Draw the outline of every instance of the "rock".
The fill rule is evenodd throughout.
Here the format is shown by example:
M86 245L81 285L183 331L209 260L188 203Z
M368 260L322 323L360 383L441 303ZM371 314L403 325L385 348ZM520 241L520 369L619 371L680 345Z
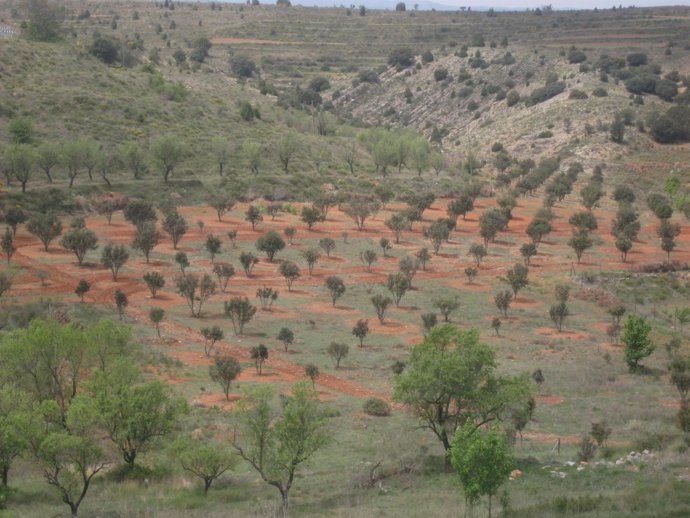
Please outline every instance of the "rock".
M510 479L513 480L520 477L523 474L521 470L517 469L514 470L510 472Z
M566 461L565 464L566 466L571 467L575 466L577 464L573 461Z

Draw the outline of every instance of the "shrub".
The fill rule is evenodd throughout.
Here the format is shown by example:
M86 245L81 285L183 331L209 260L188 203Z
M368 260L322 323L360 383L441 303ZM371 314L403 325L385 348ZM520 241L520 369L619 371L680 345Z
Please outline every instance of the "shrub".
M377 84L380 80L377 72L373 70L364 70L359 72L358 77L359 81L363 83Z
M545 101L561 93L565 90L566 86L564 82L557 81L540 88L535 89L530 95L525 103L529 106L535 105Z
M690 141L690 107L686 106L673 106L666 111L663 115L653 114L648 121L650 132L655 141L662 143L685 142Z
M576 64L583 63L587 58L586 54L583 51L572 48L568 55L568 61L572 64Z
M377 397L371 397L364 401L363 408L364 412L369 415L382 417L390 415L391 409L390 405L382 399Z
M625 86L628 91L634 94L655 93L657 79L654 75L647 73L632 76L632 77L625 81Z
M388 58L388 64L395 67L399 66L404 68L414 65L414 52L408 47L401 47L403 48L394 49L390 54Z
M626 58L627 63L631 67L635 67L639 66L646 65L648 61L647 54L639 52L629 54Z
M440 67L441 68L437 68L434 72L434 78L438 83L438 81L442 81L448 78L448 71L446 68Z
M581 90L572 90L569 95L569 99L573 99L578 100L587 99L588 97L587 93Z
M508 107L511 107L517 104L520 100L520 96L517 91L513 90L510 90L507 95L506 98L506 102Z
M597 87L592 91L592 95L596 97L607 97L608 95L607 91L605 88L601 87Z
M240 55L236 55L231 58L230 63L230 67L233 74L241 78L246 78L250 77L255 73L257 68L255 62L246 56Z

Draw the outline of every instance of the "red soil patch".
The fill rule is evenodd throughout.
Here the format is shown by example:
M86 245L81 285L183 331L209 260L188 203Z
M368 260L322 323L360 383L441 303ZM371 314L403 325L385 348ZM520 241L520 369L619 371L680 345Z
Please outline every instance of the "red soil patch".
M543 404L558 404L564 401L563 397L553 395L539 395L535 397L535 402Z
M229 401L222 392L206 392L193 398L191 402L192 405L197 405L209 408L218 408L225 411L232 410L237 402L241 397L237 394L229 394Z
M580 340L584 339L588 336L586 333L578 331L567 330L563 330L559 332L557 329L549 327L542 327L534 329L534 332L544 336L555 337L553 338L576 339Z
M214 38L210 38L210 42L215 45L216 44L249 44L272 45L283 45L298 44L290 42L275 40L266 40L247 38L223 37L218 37Z

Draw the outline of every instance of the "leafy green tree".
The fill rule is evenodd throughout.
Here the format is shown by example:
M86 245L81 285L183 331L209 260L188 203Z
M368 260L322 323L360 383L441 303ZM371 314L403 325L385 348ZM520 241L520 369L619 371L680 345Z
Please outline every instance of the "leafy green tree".
M611 233L618 238L624 237L632 241L634 241L637 237L641 227L639 220L639 215L633 207L628 205L621 205L618 210L615 218L612 223Z
M588 211L583 211L573 214L569 219L569 223L579 229L582 229L590 231L596 230L598 228L598 224L596 218L592 212Z
M508 220L504 213L500 209L491 208L493 209L488 209L479 217L480 234L484 241L484 246L488 248L488 243L494 241L497 234L506 227Z
M279 271L284 278L289 291L291 291L291 287L295 281L300 277L300 270L297 264L291 261L282 261L279 267Z
M9 135L10 133L11 143L14 145L31 144L34 138L34 130L33 125L30 119L23 117L13 117L9 122L8 127Z
M536 256L538 252L537 251L537 246L533 243L526 243L520 246L520 253L524 260L526 266L529 268L532 257Z
M259 263L259 259L255 255L250 252L242 252L239 257L240 263L247 277L250 277L253 269L255 265Z
M157 272L148 272L144 274L143 279L148 288L151 293L152 297L155 298L158 291L165 286L165 279L161 273Z
M125 293L121 289L117 289L114 295L114 299L118 312L120 320L122 320L125 308L128 306L128 299Z
M56 214L48 212L49 213L38 213L33 215L27 222L26 228L28 232L34 235L43 243L44 249L47 253L49 244L62 233L62 223L59 219Z
M322 210L314 206L310 206L304 205L301 211L300 220L306 224L309 230L312 230L313 226L318 222L325 221L325 215Z
M26 185L31 178L36 160L36 154L32 147L28 144L15 144L9 148L5 154L5 166L9 169L11 173L20 183L22 187L22 193L26 192Z
M423 313L421 317L423 325L425 331L428 331L438 324L438 316L434 313Z
M12 284L10 276L5 272L0 272L0 297L11 288Z
M215 293L216 285L210 275L205 274L200 278L191 274L184 274L176 278L175 282L177 291L186 301L190 309L192 317L200 318L203 304Z
M338 369L342 360L348 355L349 351L349 347L347 344L333 341L330 344L327 349L327 353L333 358L336 363L335 368Z
M525 401L532 395L525 376L511 377L499 376L496 372L495 354L491 347L480 342L477 329L461 330L450 324L443 324L434 327L429 331L422 342L412 347L408 364L404 372L395 378L393 399L407 406L417 415L423 426L434 433L448 453L451 448L451 440L457 429L469 425L478 428L493 421L501 420L509 409L516 404Z
M277 336L277 340L281 341L283 343L285 352L289 351L289 347L294 341L294 334L292 330L286 327L282 327L279 332Z
M544 236L548 235L552 229L551 224L548 220L541 218L534 218L528 225L526 232L527 234L535 245L540 244Z
M157 222L158 217L154 206L149 202L141 200L135 200L130 202L129 202L123 211L123 215L126 220L133 225L138 227L148 222Z
M181 163L185 156L186 152L184 146L175 138L171 136L164 136L153 142L151 146L151 152L154 163L158 169L162 172L165 183L168 183L170 177L173 173L174 169Z
M243 143L242 148L242 152L252 173L258 175L262 164L264 151L262 146L259 142L248 140Z
M513 292L515 298L517 297L518 293L521 289L529 284L528 276L529 272L528 267L522 264L516 263L512 269L508 270L506 277L509 284Z
M62 23L65 17L65 9L62 5L44 0L25 0L21 3L25 13L27 22L26 27L26 36L32 40L46 42L53 42L60 38L62 27Z
M332 306L334 307L338 299L345 293L346 289L345 283L340 277L336 276L328 276L325 280L325 285L329 292L331 297L332 302Z
M450 322L449 318L451 313L457 310L460 306L460 302L457 297L444 297L433 299L432 305L442 314L444 318L444 322Z
M421 268L424 272L426 269L426 265L432 258L428 251L427 247L423 247L415 254L416 260L417 258L417 263Z
M320 373L318 367L315 365L310 363L305 366L305 375L310 378L312 386L312 390L315 390L315 381L318 377Z
M117 281L117 277L120 269L126 263L129 258L129 253L124 245L116 245L112 243L107 243L103 248L101 256L101 261L105 267L111 270L113 281Z
M217 276L218 280L218 284L222 292L225 292L230 279L236 274L234 268L231 264L225 263L216 263L213 267L213 273Z
M341 210L353 219L359 231L364 230L366 220L373 216L380 210L381 204L379 201L370 196L358 195L352 197L348 202L342 205Z
M159 339L161 335L160 332L160 324L163 320L165 316L165 309L158 307L152 307L149 312L149 319L154 325L156 329Z
M512 292L508 290L503 291L499 292L494 296L494 301L496 306L504 317L507 317L507 312L512 302L513 296Z
M428 228L426 226L422 230L423 236L431 241L435 255L438 255L441 246L443 242L448 240L450 235L450 228L447 221L448 220L440 219L431 224Z
M585 230L577 230L573 231L572 235L568 243L575 253L577 258L577 263L580 264L581 258L585 251L593 246L593 241L590 236L589 231Z
M371 267L373 263L377 261L377 255L375 251L370 249L367 249L360 252L360 259L362 263L367 265L367 271L371 273Z
M359 319L355 325L352 330L352 334L358 339L360 347L363 347L363 343L365 338L369 332L368 320L364 319Z
M327 237L319 240L319 247L326 252L328 258L329 256L330 258L330 253L335 249L336 245L335 241L331 238Z
M15 459L21 455L28 447L26 433L31 421L31 402L28 394L11 384L0 386L0 437L3 437L0 441L0 482L3 488L8 488L9 472Z
M392 247L391 243L390 242L387 238L383 237L381 237L379 241L379 245L381 248L383 252L384 257L388 257L387 253Z
M206 495L212 484L228 471L234 468L237 463L237 458L223 446L211 440L186 438L182 438L175 441L172 450L184 470L201 479L204 485L204 495Z
M215 192L210 195L209 200L209 205L216 211L217 217L220 223L224 214L231 210L235 206L235 201L232 197L227 194L220 192Z
M256 241L255 245L258 250L265 253L269 261L272 262L276 254L285 247L285 242L276 231L270 230Z
M85 294L89 291L91 287L90 283L86 280L85 279L81 279L78 283L75 289L75 294L80 297L82 303L84 302L84 298Z
M629 314L624 322L621 340L624 344L624 354L625 360L631 372L635 372L640 370L640 361L645 358L651 355L655 349L655 344L650 340L649 335L651 331L651 326L645 317L633 314Z
M222 242L219 237L212 234L208 234L204 246L209 253L210 254L212 263L214 264L215 256L221 252L222 246Z
M266 483L277 488L281 495L283 515L287 515L289 508L289 494L295 480L298 469L328 443L328 436L324 430L325 420L317 395L304 381L293 385L292 394L288 396L282 409L282 414L277 416L271 403L272 393L269 386L260 386L247 393L239 405L239 417L241 436L233 436L233 445L240 457L250 464Z
M62 237L59 244L64 248L74 253L78 261L79 266L82 265L87 252L90 250L95 250L97 247L98 238L94 232L85 228L70 228Z
M450 452L450 461L454 469L458 473L465 497L466 503L472 506L485 494L489 497L489 518L492 516L492 499L496 494L501 485L507 480L514 465L514 461L504 433L494 427L490 427L485 431L478 428L471 422L467 422L455 431Z
M487 254L486 246L476 243L471 245L468 254L472 256L474 260L477 267L479 267L483 259Z
M206 357L210 357L210 355L217 341L222 340L224 336L224 334L221 328L217 326L212 326L210 327L205 327L201 329L201 333L204 339L204 352Z
M314 266L320 257L320 253L317 249L312 247L313 248L308 248L300 250L300 254L304 259L307 263L309 274L312 275Z
M165 213L162 225L163 230L169 235L173 244L173 248L176 249L179 242L184 235L188 230L188 224L186 219L176 210L170 210Z
M256 307L252 305L247 297L234 297L228 301L225 301L224 306L225 315L231 319L234 331L236 335L242 335L243 331L245 325L250 322L256 312Z
M181 270L183 275L184 275L186 267L187 269L190 265L186 252L181 252L177 252L174 259L176 263L177 263Z
M71 411L84 416L92 416L95 423L100 427L119 450L129 470L134 468L137 457L151 448L155 440L171 434L178 423L181 416L188 411L184 398L171 395L168 386L158 380L145 382L141 372L127 360L118 360L108 372L96 371L85 385L85 390L73 403Z
M60 149L55 143L44 143L37 149L36 160L36 164L41 171L45 174L50 184L54 182L51 173L51 171L61 163Z
M77 141L70 141L62 145L62 160L67 169L68 176L70 180L69 186L70 190L73 186L74 181L83 165L83 153L82 144Z
M370 299L374 307L377 314L377 317L380 323L383 324L385 319L385 314L387 309L393 301L391 298L380 294L376 294Z
M256 297L260 300L261 308L262 310L271 311L272 305L277 299L279 295L279 292L273 288L264 286L265 287L258 288L256 292Z
M16 248L14 245L14 234L9 226L7 226L0 245L7 259L7 263L9 266L12 256L16 250Z
M5 221L9 226L12 230L13 237L17 237L16 236L18 225L23 223L27 220L27 216L25 212L19 207L11 207L6 210L5 216Z
M229 399L229 395L232 382L235 380L242 370L238 361L230 355L220 355L216 354L214 358L213 363L209 368L209 373L212 380L220 385L227 401Z
M551 306L549 312L550 317L559 332L562 330L563 324L565 320L569 315L569 311L566 302L563 301Z
M133 142L123 144L119 151L119 158L122 164L130 171L131 171L134 179L139 179L146 173L147 168L144 154L139 146Z
M633 242L628 238L623 236L616 239L615 243L616 249L620 252L621 256L621 261L626 263L627 256L629 252L632 248Z
M252 226L252 230L255 230L256 224L263 221L263 217L259 208L254 205L250 205L245 213L245 220L249 222Z
M389 274L387 279L386 286L391 293L396 306L399 307L400 300L411 287L410 282L404 274L399 272L394 274Z
M136 227L135 234L131 245L132 249L140 251L143 253L146 259L146 263L149 264L150 252L160 243L161 236L154 221L146 221Z
M261 375L262 373L263 364L268 360L269 354L268 350L264 344L259 344L259 345L252 347L250 351L250 357L254 362L257 374Z
M403 231L409 230L410 226L410 222L403 214L398 212L393 214L389 219L385 220L384 224L392 231L395 237L395 243L398 244Z
M466 215L474 209L474 200L467 194L463 193L457 198L448 203L447 210L448 216L457 222L458 216L462 216L464 221L466 219Z

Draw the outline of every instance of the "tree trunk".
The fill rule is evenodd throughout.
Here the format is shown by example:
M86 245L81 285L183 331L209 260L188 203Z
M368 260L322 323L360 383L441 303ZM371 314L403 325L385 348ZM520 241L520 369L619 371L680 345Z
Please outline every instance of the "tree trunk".
M204 496L206 496L211 485L214 479L206 477L208 478L204 478Z
M282 505L281 510L282 516L286 516L285 517L289 516L289 490L286 490L280 489L281 495L281 501Z
M26 181L22 181L21 183L22 187L22 193L25 193L26 191L26 183L27 183Z
M9 466L3 466L2 468L1 475L1 480L3 488L8 486L8 478Z
M493 496L489 495L488 508L488 514L489 518L493 517L492 516L492 497Z
M77 518L78 514L78 505L70 502L68 505L70 506L71 512L71 517L73 518Z
M75 177L76 176L71 176L70 174L70 179L69 186L70 190L73 186L73 184Z

